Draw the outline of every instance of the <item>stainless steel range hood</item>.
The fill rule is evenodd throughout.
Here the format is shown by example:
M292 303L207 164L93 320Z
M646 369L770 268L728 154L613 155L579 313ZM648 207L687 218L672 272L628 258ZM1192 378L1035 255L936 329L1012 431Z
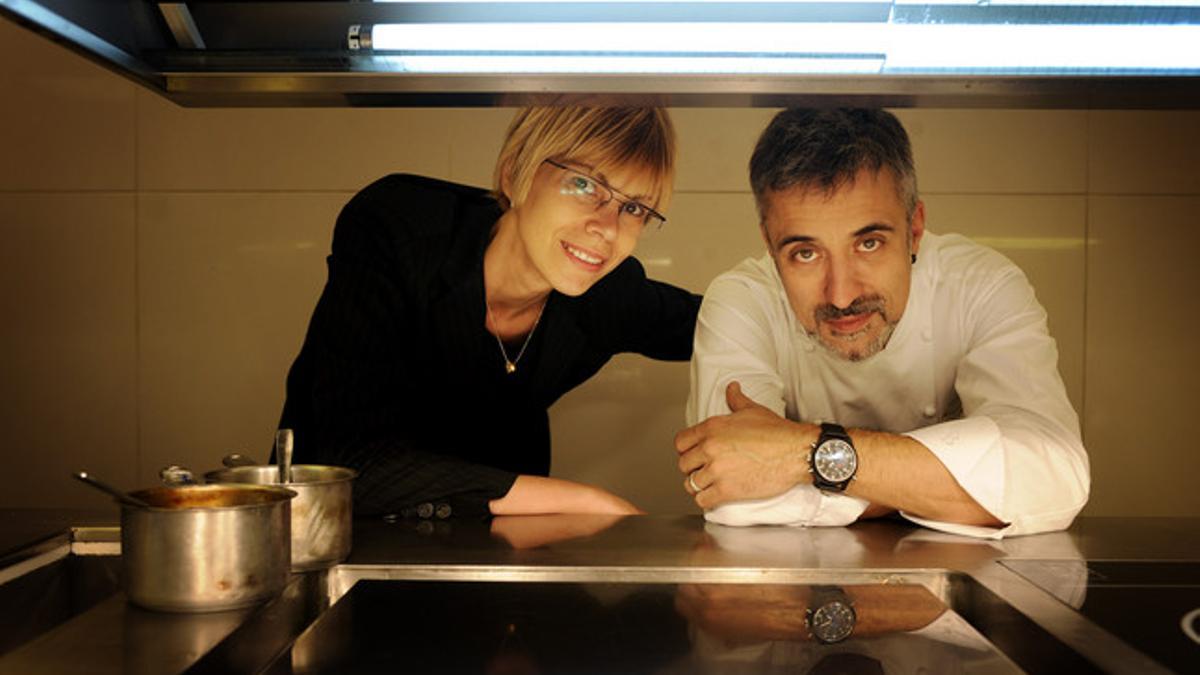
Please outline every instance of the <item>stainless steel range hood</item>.
M53 0L0 0L0 13L62 43L185 106L484 106L577 100L693 106L867 105L965 107L1139 108L1200 108L1200 0L1051 0L930 0L594 1L573 2L361 1L174 2Z

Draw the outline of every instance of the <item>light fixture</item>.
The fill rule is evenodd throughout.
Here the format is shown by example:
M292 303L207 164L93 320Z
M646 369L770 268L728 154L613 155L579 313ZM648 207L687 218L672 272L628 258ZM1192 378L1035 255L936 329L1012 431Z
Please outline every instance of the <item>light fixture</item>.
M423 23L374 25L369 31L369 45L381 67L409 72L628 73L725 73L822 74L833 73L1042 74L1200 74L1200 24L1041 24L987 23L976 24L848 22L832 23L687 23L547 22L543 23Z

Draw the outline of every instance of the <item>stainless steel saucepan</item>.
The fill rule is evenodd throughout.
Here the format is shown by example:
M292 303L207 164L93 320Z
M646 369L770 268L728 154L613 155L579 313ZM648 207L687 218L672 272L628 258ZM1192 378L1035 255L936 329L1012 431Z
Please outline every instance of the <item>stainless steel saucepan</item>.
M252 605L279 594L287 583L290 561L290 503L297 493L282 487L239 485L188 485L156 487L131 493L131 497L146 503L145 507L121 503L121 534L124 587L130 602L149 609L171 611L219 611Z
M298 494L291 506L291 562L293 570L301 571L330 567L345 559L350 553L352 541L352 481L357 475L354 470L342 467L315 465L290 465L290 480L282 485ZM232 484L280 485L281 471L278 465L244 465L244 458L232 455L225 458L226 468L204 474L207 483Z

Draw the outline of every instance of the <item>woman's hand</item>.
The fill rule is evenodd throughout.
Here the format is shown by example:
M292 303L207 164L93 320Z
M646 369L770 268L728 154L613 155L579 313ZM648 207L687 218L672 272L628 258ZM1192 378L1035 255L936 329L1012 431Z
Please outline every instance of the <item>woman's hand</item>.
M646 513L622 498L595 486L559 479L521 474L504 497L488 502L492 515L519 515L565 513L586 513L620 515L638 515Z
M623 518L619 514L545 514L541 515L509 516L498 516L492 520L490 531L493 536L502 539L515 549L537 548L561 541L592 536L610 527Z

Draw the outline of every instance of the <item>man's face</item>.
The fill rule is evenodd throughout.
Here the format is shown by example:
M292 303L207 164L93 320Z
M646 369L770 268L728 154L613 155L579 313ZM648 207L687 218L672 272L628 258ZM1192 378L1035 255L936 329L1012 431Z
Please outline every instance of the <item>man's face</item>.
M831 352L846 360L860 361L884 349L907 304L911 281L911 254L916 254L924 231L924 206L919 202L909 223L891 170L863 171L831 195L798 187L768 194L763 233L783 283L794 314L806 332Z

